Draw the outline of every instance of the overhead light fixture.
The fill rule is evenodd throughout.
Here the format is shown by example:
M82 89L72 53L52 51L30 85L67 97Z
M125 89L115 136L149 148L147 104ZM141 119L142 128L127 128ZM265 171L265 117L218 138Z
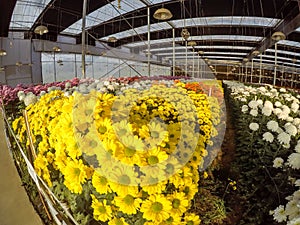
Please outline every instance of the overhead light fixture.
M181 32L181 35L184 40L187 40L190 36L190 35L189 31L185 28L183 28Z
M117 42L118 39L116 37L112 36L108 38L108 42L113 43Z
M53 51L58 52L62 51L60 50L62 49L58 46L54 46L53 49Z
M1 49L0 52L0 56L6 56L7 54L7 52L3 49Z
M171 11L165 8L159 8L161 9L157 9L154 14L153 17L158 20L167 20L172 18L173 16L171 12L169 12Z
M248 62L249 61L248 58L243 58L244 63L245 62Z
M260 51L256 50L255 49L252 53L252 55L256 56L260 54Z
M197 45L198 44L194 41L189 41L188 44L188 46L192 46L193 47Z
M277 42L281 40L285 40L286 38L285 34L282 32L277 32L273 33L271 37L273 41L274 40L276 42Z
M297 60L296 58L293 58L292 61L294 64L298 61Z
M48 33L49 31L47 27L43 25L41 25L37 26L34 30L34 33L41 35Z
M200 55L203 55L204 53L204 51L198 51L199 56Z
M15 65L19 67L23 65L22 62L18 61L17 61Z

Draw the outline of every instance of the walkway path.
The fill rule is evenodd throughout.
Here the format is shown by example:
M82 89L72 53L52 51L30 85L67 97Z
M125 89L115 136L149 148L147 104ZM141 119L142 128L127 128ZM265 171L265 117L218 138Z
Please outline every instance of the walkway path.
M25 190L21 185L22 184L16 168L7 146L4 131L4 124L1 109L0 111L0 191L1 195L0 200L0 225L41 225L43 224L41 220L35 211L29 199Z

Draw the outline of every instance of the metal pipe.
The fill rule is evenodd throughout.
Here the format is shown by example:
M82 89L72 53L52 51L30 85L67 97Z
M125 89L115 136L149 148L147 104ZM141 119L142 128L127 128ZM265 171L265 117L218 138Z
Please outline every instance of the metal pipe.
M259 85L261 83L262 73L262 52L260 55L260 70L259 81Z
M254 61L253 63L253 57L252 59L251 72L251 76L250 80L251 84L253 80L253 65Z
M148 56L147 54L148 58L147 56L148 60L148 76L150 77L151 70L150 63L150 27L151 29L150 24L150 8L148 5L147 9L147 13L148 25Z
M175 76L175 65L176 67L175 60L175 28L172 28L173 43L173 63L172 61L173 65L172 64L173 68L173 72L172 75Z
M277 67L277 41L275 44L275 62L274 75L273 84L275 87L276 83L276 79Z
M187 40L185 41L186 47L186 58L185 62L186 60L185 65L185 74L186 72L185 76L188 76L187 71L188 68L187 63L188 62L187 57Z
M85 60L86 48L85 44L86 38L86 33L85 29L86 25L86 18L87 4L87 0L83 0L83 4L82 21L82 77L85 78L86 78L86 67Z

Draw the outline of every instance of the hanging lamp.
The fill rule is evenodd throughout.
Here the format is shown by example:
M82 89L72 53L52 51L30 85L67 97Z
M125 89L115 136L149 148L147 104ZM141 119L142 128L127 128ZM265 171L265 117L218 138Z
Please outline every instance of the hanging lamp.
M113 43L117 42L118 39L116 37L112 36L108 38L108 42Z
M160 20L168 20L172 18L173 16L170 10L162 7L162 8L156 10L153 16L155 19Z
M0 56L6 56L7 54L7 53L4 49L0 49Z
M49 31L47 27L43 25L41 25L37 26L34 30L34 33L41 35L48 33Z
M285 40L286 38L285 34L281 32L274 32L271 37L272 39L273 40L277 42L281 40Z
M53 49L54 52L60 52L61 50L62 49L58 46L54 46Z
M190 36L190 35L189 31L185 28L183 28L181 32L181 35L184 40L187 40Z
M256 50L255 49L252 53L253 56L256 56L260 54L260 51Z
M194 41L189 41L188 44L188 46L192 46L193 47L197 45L198 44Z

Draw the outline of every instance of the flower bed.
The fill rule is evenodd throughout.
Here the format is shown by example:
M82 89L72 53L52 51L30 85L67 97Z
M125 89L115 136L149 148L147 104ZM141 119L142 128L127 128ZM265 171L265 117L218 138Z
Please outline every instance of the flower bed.
M235 172L240 186L239 193L243 198L246 213L241 224L276 224L275 222L284 222L287 224L299 224L300 219L299 200L299 174L298 170L300 167L300 143L299 139L300 135L299 102L300 96L296 93L283 88L277 89L271 86L244 86L243 84L232 82L227 83L228 88L230 105L233 106L232 111L234 114L234 122L236 133L236 157L232 170L236 170Z
M207 157L210 163L216 155L212 150L220 150L221 141L213 138L221 134L219 127L221 110L220 105L222 93L216 84L202 84L197 81L164 79L155 79L136 78L101 81L76 81L76 85L63 84L63 88L50 88L48 93L38 91L34 93L20 91L17 97L24 102L18 104L26 108L27 116L16 113L12 126L23 149L31 149L35 171L47 184L52 192L69 209L75 220L80 224L143 224L148 225L155 224L200 224L201 219L194 209L194 196L199 191L198 183L208 175L201 176L209 163L204 163ZM4 103L13 103L16 98L15 93L13 98L5 98ZM45 87L38 90L46 90ZM218 94L217 98L212 95Z

